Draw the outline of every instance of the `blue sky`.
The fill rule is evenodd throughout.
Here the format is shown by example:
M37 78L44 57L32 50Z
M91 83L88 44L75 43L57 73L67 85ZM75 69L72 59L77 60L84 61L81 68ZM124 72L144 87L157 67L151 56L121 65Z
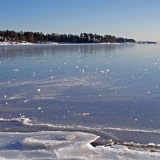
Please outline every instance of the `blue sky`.
M0 30L5 30L26 31L30 31L48 33L63 33L67 34L72 33L72 34L89 33L95 33L103 35L108 34L114 35L117 37L133 38L136 40L145 40L160 41L160 0L0 0Z

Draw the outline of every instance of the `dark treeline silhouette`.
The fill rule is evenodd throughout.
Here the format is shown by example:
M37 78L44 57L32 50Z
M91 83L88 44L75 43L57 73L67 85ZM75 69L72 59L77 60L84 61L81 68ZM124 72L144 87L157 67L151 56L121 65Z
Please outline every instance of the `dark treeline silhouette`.
M1 29L0 34L0 41L6 41L23 42L39 43L58 42L63 43L61 42L79 43L116 43L123 43L128 42L135 43L135 41L134 39L120 38L116 38L115 36L109 35L103 35L105 36L89 33L81 33L80 35L64 34L59 34L55 33L49 34L45 34L41 32L25 32L19 31L21 32L9 31L10 30L2 31Z

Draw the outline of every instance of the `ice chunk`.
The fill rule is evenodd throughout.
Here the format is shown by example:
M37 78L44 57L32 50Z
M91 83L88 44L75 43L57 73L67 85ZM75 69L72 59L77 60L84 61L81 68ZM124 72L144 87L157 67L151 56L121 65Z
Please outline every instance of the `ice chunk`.
M24 100L24 103L27 103L28 101L28 99Z
M105 73L103 72L105 71L100 71L101 74Z
M18 72L18 69L14 69L15 72Z
M109 69L107 69L106 72L109 72Z
M88 116L90 114L88 113L82 113L83 116Z
M84 73L84 70L83 69L79 70L83 73Z
M148 146L153 147L157 145L154 143L148 143Z
M89 113L74 113L73 116L89 116Z
M37 89L37 92L40 93L41 91L41 89Z

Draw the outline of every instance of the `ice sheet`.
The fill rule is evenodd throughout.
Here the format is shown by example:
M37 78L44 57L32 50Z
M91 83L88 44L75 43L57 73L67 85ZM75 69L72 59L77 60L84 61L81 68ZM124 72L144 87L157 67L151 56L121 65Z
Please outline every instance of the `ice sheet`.
M73 132L51 131L45 131L43 132L21 133L9 132L11 133L1 132L0 135L0 159L14 159L18 160L23 159L81 159L85 160L92 159L118 159L116 160L123 159L149 159L147 160L156 159L160 159L160 153L155 152L143 151L132 150L125 146L119 145L115 145L104 147L106 146L101 146L93 147L90 143L96 140L99 137L93 134L78 132Z

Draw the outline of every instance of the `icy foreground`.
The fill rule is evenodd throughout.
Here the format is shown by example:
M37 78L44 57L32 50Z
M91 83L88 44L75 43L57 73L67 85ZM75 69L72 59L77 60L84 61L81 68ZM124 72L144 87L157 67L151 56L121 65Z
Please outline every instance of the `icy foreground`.
M140 151L132 150L127 147L119 145L114 145L110 147L101 146L93 147L90 143L96 140L98 136L92 134L80 132L71 132L51 131L45 131L41 132L24 133L8 132L0 132L0 160L13 159L17 160L28 159L80 159L84 160L91 159L128 159L144 159L148 160L155 159L160 159L160 153L155 153L157 152L152 153L147 151Z

